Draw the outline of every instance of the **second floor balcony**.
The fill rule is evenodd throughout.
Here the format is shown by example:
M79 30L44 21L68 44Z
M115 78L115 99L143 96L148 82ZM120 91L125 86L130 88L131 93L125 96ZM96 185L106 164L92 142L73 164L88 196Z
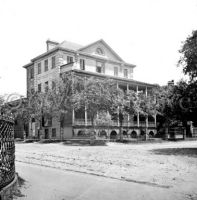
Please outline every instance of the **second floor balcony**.
M124 127L144 127L142 128L146 127L146 123L145 121L141 121L138 123L137 121L129 122L128 121L124 121L122 125ZM92 124L91 120L87 119L89 120L81 119L75 119L73 123L73 126L92 126ZM114 127L119 127L119 122L117 121L112 121L112 122L108 124L104 124L103 125L101 124L96 126L103 126L107 127L105 126ZM153 128L157 127L156 126L156 123L154 122L148 122L148 127Z

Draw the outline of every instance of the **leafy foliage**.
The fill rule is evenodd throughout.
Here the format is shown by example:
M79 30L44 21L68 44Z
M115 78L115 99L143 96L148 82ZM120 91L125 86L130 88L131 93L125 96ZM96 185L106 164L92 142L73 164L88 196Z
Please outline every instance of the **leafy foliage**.
M107 127L111 125L112 123L111 115L109 113L103 112L101 112L97 114L95 121L95 125L98 126L107 126Z
M83 89L79 90L75 90L75 92L72 99L74 108L76 110L82 109L88 111L89 116L92 122L93 127L94 126L94 122L96 115L100 112L107 112L109 109L111 96L110 95L110 91L113 90L113 85L110 81L92 78L90 78L83 81L84 85Z
M179 66L183 66L183 72L188 75L189 75L191 81L195 80L197 77L197 30L196 30L192 32L192 35L187 38L182 47L180 51L179 52L183 54L180 58L179 62L178 63Z

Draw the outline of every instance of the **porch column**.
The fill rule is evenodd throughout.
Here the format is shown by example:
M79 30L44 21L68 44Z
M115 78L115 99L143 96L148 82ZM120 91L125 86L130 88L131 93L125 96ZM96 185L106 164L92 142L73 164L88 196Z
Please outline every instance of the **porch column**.
M85 105L85 126L87 126L87 109Z
M137 127L141 126L140 125L139 116L139 111L137 114ZM136 87L136 92L138 96L138 84Z
M119 127L119 117L118 115L118 120L117 124ZM117 90L119 87L119 85L117 81ZM119 109L118 107L118 112L116 113L119 113Z
M128 122L127 123L128 128L130 124L130 122L129 124L130 120L130 115L128 113L127 118ZM127 92L129 92L129 84L127 82Z
M127 82L127 93L129 90L129 84Z
M139 114L139 113L138 111L137 116L137 127L141 126L140 125Z
M146 117L146 127L148 128L149 127L148 120L148 114Z
M128 122L127 124L129 128L130 125L130 115L128 114L127 118Z
M146 98L148 95L147 86L146 85L145 92Z
M74 126L75 122L75 111L76 110L72 109L72 123Z
M156 119L157 115L155 113L154 120L155 128L157 125L157 117Z
M138 84L136 87L136 92L138 95Z

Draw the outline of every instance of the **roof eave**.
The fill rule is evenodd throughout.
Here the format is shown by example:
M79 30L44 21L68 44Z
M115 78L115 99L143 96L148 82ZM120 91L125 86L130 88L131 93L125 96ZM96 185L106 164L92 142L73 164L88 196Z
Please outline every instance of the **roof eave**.
M22 67L27 69L28 67L33 65L33 63L31 62L23 66Z

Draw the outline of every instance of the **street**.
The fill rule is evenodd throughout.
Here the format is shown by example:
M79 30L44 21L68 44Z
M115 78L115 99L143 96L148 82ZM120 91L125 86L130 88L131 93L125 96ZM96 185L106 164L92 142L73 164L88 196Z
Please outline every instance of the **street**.
M64 199L68 200L73 199L92 199L96 200L101 199L120 199L124 200L133 199L162 199L197 199L196 187L197 173L197 154L196 141L188 142L170 142L155 144L134 144L130 145L111 143L106 146L92 146L67 146L62 143L52 144L45 144L33 143L29 144L21 143L16 144L16 170L21 178L25 180L25 184L21 188L21 193L26 196L17 199L25 199L29 200L37 199L41 200Z

